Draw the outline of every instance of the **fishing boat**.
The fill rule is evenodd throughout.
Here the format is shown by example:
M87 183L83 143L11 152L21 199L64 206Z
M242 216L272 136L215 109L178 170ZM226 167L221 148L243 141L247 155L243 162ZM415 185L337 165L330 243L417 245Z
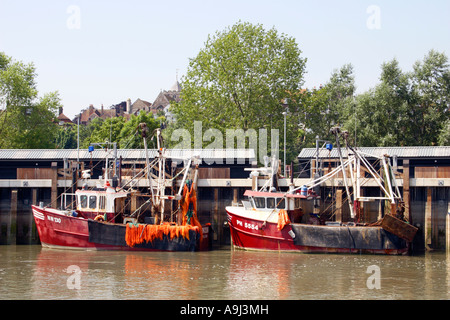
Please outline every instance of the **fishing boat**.
M403 255L408 254L411 243L418 229L407 222L403 214L404 205L391 168L388 154L380 158L380 170L376 170L367 159L368 155L349 145L346 132L341 132L339 128L333 128L336 139L337 148L340 155L340 165L323 176L316 177L307 184L295 187L291 181L288 191L282 192L276 189L278 161L273 157L271 166L266 165L262 168L250 169L252 179L256 180L262 174L270 177L260 189L255 182L252 190L246 190L241 205L226 207L233 247L239 249L315 253L358 253ZM314 201L320 198L316 188L338 174L343 177L350 214L349 221L322 220L320 213L314 213ZM384 201L390 203L390 212L385 214L382 219L369 223L359 223L361 203L367 201ZM362 179L368 179L362 174L371 176L383 193L381 197L362 196L360 189ZM343 158L339 141L342 136L346 140L347 160Z
M123 186L119 186L115 175L111 180L108 176L109 171L107 158L103 184L88 189L89 170L82 172L86 183L74 193L62 193L61 198L61 205L59 209L44 207L42 203L38 206L32 205L33 215L42 246L51 248L117 250L160 251L192 251L209 249L210 224L201 225L197 216L197 208L196 189L198 164L195 164L195 159L184 159L186 164L182 170L172 177L166 171L166 150L162 145L162 139L160 129L155 130L153 137L157 138L158 156L151 163L148 155L147 144L148 130L145 123L140 124L144 141L146 160L145 168ZM133 187L143 177L148 179L150 193L142 193ZM173 187L176 178L181 176L182 180L178 192L173 194L166 194L168 179ZM176 214L172 211L168 220L166 216L166 201L176 202ZM71 209L70 198L76 202L75 208Z

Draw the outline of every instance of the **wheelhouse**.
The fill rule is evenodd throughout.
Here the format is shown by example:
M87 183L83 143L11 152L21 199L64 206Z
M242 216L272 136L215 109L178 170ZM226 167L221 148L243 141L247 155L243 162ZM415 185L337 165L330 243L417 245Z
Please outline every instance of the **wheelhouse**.
M77 211L94 215L99 214L105 214L112 215L113 213L122 211L125 206L125 202L129 193L123 192L117 192L111 187L106 188L96 188L92 190L77 190L75 195L76 197L76 205Z
M263 192L251 191L247 190L243 195L248 197L248 201L244 202L244 207L249 208L247 209L266 210L283 209L289 211L301 209L301 199L306 199L306 196L299 194L290 194L270 192Z

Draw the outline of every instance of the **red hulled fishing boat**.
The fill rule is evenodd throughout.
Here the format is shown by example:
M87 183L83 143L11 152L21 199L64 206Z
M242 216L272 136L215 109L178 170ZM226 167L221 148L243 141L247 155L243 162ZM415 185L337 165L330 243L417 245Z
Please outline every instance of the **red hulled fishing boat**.
M182 171L170 179L182 176L181 186L176 194L166 194L166 180L168 176L164 169L166 162L165 149L160 145L162 141L159 128L155 133L158 143L158 156L151 163L148 157L146 138L148 133L145 124L141 124L146 156L146 166L138 176L143 177L147 176L150 186L150 194L143 194L130 186L135 185L129 182L123 186L118 186L116 180L108 178L108 159L106 159L105 179L103 185L88 189L87 184L73 194L65 193L61 195L61 209L49 208L42 205L31 207L41 243L44 247L71 249L82 249L166 251L186 251L209 250L209 224L201 225L197 217L196 196L197 164L190 168L193 163L192 159L185 159L187 164ZM166 201L174 201L178 203L177 214L171 214L171 219L165 221ZM86 170L83 175L86 179L91 178ZM116 158L113 163L118 163Z
M385 156L379 159L381 163L381 174L377 173L370 165L364 155L355 148L348 147L348 158L345 162L340 151L339 138L340 130L335 128L336 139L341 161L341 165L324 176L314 179L307 185L295 188L292 183L287 192L275 191L278 161L274 158L271 167L267 166L257 169L251 169L251 176L255 179L261 174L270 176L265 185L260 189L254 184L253 190L247 190L244 194L246 200L242 201L242 205L226 207L233 247L248 250L259 250L316 253L356 253L389 254L403 255L408 253L409 245L417 232L417 228L409 224L403 216L403 203L393 175ZM348 222L336 221L321 221L312 211L312 202L319 197L314 190L328 179L334 177L338 172L343 175L347 194L351 196L348 201L351 218ZM362 201L376 201L374 200L390 202L391 212L387 214L379 221L372 223L358 223L359 208ZM366 174L372 174L385 196L372 198L362 196L359 189L361 180L362 165ZM350 172L351 178L347 182L346 171Z

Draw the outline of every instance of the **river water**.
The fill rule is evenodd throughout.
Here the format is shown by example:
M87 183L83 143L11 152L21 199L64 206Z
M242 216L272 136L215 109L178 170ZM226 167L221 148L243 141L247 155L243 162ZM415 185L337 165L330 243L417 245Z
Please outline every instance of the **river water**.
M38 246L13 246L0 246L0 300L74 299L91 300L157 299L172 300L262 300L357 300L376 299L383 300L450 299L450 254L439 252L415 256L392 256L272 253L237 251L226 248L205 252L176 252L73 251L49 249Z

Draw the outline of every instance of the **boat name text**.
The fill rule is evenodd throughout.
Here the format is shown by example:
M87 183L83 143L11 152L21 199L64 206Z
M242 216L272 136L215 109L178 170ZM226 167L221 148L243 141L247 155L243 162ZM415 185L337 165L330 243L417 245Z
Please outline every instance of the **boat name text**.
M48 220L49 220L56 223L61 223L61 218L55 217L49 215L48 217L47 215Z
M244 222L246 223L241 222L243 221L237 220L236 220L236 224L239 226L243 226L245 228L253 230L258 230L258 225L256 224Z

